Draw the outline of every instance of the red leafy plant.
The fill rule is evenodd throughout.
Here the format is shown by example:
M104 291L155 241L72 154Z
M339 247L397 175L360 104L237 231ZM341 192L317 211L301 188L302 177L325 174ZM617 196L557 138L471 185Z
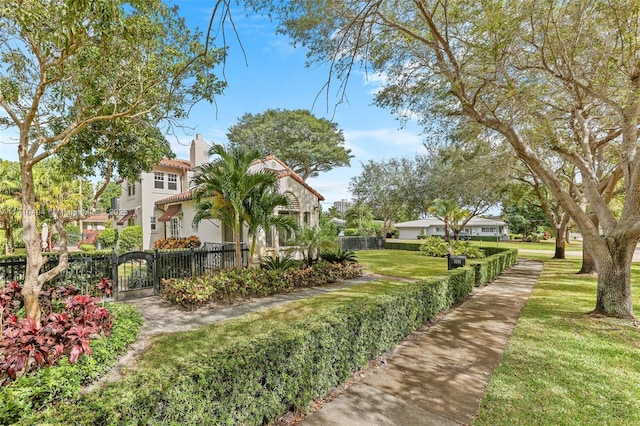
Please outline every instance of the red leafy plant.
M0 301L3 307L3 321L4 327L0 341L0 385L6 384L18 377L45 365L52 365L64 355L68 355L71 363L75 363L81 354L92 355L90 340L96 338L102 334L109 335L112 327L112 318L108 311L96 304L98 300L86 295L70 295L75 292L68 287L44 292L43 299L49 301L47 306L52 307L63 303L51 303L50 297L66 296L61 313L49 312L43 322L42 327L38 328L32 319L19 320L13 309L17 305L14 300L4 297L12 291L4 289L0 294ZM15 291L15 286L10 286L13 290L13 297L18 298L19 292Z
M101 292L104 297L109 297L111 294L113 290L113 281L107 278L103 278L96 286L97 289Z

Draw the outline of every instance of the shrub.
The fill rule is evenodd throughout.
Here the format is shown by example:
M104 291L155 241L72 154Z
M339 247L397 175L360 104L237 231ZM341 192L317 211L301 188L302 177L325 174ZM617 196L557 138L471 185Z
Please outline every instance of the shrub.
M301 266L302 262L298 260L294 259L290 256L278 257L265 256L260 258L260 268L267 270L286 270L294 268L298 268Z
M0 420L0 424L24 424L28 423L26 419L40 409L50 406L56 402L67 401L77 398L81 387L91 383L107 372L137 339L142 322L142 318L134 306L122 304L107 304L107 309L113 319L112 330L109 338L103 335L90 342L93 353L91 357L81 356L75 364L71 364L68 358L61 358L56 365L44 367L20 377L4 386L0 386Z
M442 257L446 256L449 252L449 244L443 239L439 237L435 236L426 237L420 247L420 252L424 255L432 257Z
M118 233L117 229L113 228L106 228L99 234L97 238L102 248L113 247L116 243L118 239Z
M15 310L20 303L18 294L20 287L17 283L13 283L7 288L3 289L0 300L2 304L4 329L0 341L0 386L45 365L52 365L60 359L63 354L68 355L70 363L74 364L82 353L91 355L92 351L89 342L101 334L108 335L111 329L111 317L107 311L96 305L96 299L85 295L68 296L60 313L52 312L50 308L56 304L48 297L65 296L76 289L70 288L54 289L43 293L43 312L47 315L42 321L42 327L38 328L32 319L19 320Z
M420 248L421 253L427 256L436 257L443 257L450 253L453 255L463 255L469 258L481 258L485 257L484 252L478 247L472 244L468 241L451 241L450 244L441 238L432 236L425 239Z
M198 236L192 235L192 236L181 238L169 237L171 238L161 238L155 241L153 245L153 249L169 249L192 248L198 248L201 246L201 242Z
M142 227L138 225L134 226L130 226L126 227L121 231L119 239L119 246L122 250L129 251L133 249L142 247L143 239Z
M84 252L92 252L96 250L96 247L92 244L84 243L79 246L80 250Z
M221 270L215 276L205 276L182 279L163 279L161 297L174 304L190 310L195 309L216 300L229 300L240 297L260 297L289 291L295 288L321 285L341 279L353 279L363 274L360 265L348 262L341 264L332 264L325 262L320 262L309 267L283 269L261 269L263 268Z
M328 251L321 253L320 258L330 263L334 263L355 262L357 261L357 256L354 251L350 250L339 249L338 251Z
M396 250L419 251L422 243L418 241L414 242L391 242L385 241L383 245L384 249Z

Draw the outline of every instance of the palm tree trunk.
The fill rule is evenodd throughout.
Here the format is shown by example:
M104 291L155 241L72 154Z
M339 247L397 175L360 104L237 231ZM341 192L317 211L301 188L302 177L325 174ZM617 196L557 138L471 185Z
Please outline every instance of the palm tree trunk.
M241 232L242 230L239 212L236 209L235 216L235 222L234 226L235 242L236 264L236 268L242 268L242 263L241 238Z

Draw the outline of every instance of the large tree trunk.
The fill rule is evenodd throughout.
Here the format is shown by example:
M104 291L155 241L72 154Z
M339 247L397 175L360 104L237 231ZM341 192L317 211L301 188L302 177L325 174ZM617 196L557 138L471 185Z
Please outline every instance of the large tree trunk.
M597 269L595 261L590 251L587 246L583 245L582 258L582 264L581 269L576 273L583 274L594 275L597 273Z
M39 282L39 272L44 262L41 245L37 230L34 183L32 168L30 164L23 164L26 162L21 160L21 180L22 202L23 239L25 246L27 255L25 276L23 286L21 293L24 299L25 307L27 318L31 318L35 321L38 328L41 326L41 310L38 298L43 284Z
M606 239L606 250L602 253L593 253L596 260L598 273L597 298L594 313L621 318L635 319L633 310L631 292L631 263L636 243L623 235L616 238L610 237Z
M593 255L589 249L589 244L586 244L583 239L583 249L582 264L581 268L578 272L578 274L582 274L595 275L597 272L597 266L593 257ZM589 213L589 218L596 228L600 227L599 226L599 222L597 217L593 213Z
M554 227L555 247L555 253L552 259L566 259L566 250L567 240L566 238L568 231L570 219L570 214L564 213L562 218L559 224Z
M552 259L566 259L565 253L566 255L565 248L566 240L563 238L559 239L556 239L554 257L553 255Z

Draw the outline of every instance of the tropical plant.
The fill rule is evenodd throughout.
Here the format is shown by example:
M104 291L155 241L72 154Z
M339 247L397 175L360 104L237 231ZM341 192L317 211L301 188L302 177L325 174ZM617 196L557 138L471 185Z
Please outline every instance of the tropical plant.
M212 145L208 154L218 156L212 162L201 165L196 170L192 180L194 186L193 197L196 211L193 221L193 226L197 228L200 221L209 218L216 218L233 229L235 245L236 265L242 265L241 238L242 228L252 213L258 212L263 213L263 209L251 208L251 197L256 197L255 203L259 203L259 194L263 195L275 190L277 183L277 178L273 172L266 170L250 171L249 169L253 162L258 159L260 155L258 151L235 148L227 149L221 145ZM256 227L262 226L261 220L257 219L253 222Z
M336 251L327 251L321 252L320 257L324 260L330 263L338 263L353 262L357 262L357 256L354 251L350 250L340 249Z
M278 257L265 256L260 258L260 268L267 270L286 270L299 267L301 265L300 261L295 259L290 256Z
M244 201L244 218L248 229L248 233L251 238L249 257L250 263L254 257L258 231L271 232L272 228L290 233L294 232L300 227L292 216L274 214L275 208L288 207L288 200L286 196L277 192L277 188L274 180L273 184L266 184L255 188Z
M20 221L22 214L22 205L20 199L20 177L19 164L0 159L0 230L4 230L4 253L7 254L13 253L15 247L14 230L21 225Z
M302 252L308 266L310 266L315 262L318 257L320 252L324 250L335 250L338 246L334 239L334 237L323 233L321 229L309 226L310 225L304 225L295 235L288 245L295 246Z
M167 238L161 238L155 241L152 247L154 249L169 249L192 248L198 248L202 245L201 241L198 236L192 234L192 236L180 238L171 237Z

